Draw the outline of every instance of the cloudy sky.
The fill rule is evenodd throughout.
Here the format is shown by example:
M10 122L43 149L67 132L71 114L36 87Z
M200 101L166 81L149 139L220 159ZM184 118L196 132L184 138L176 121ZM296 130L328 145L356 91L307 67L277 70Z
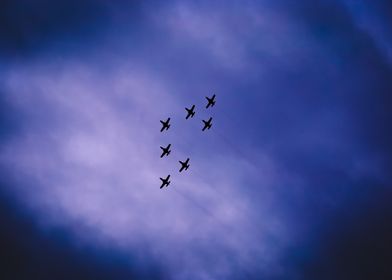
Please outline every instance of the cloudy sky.
M177 1L123 1L119 3L101 0L35 1L2 1L0 8L0 259L4 267L0 272L1 279L343 279L388 279L392 277L390 262L392 258L392 5L386 1L343 0ZM173 124L167 132L161 133L159 120L169 118ZM160 147L172 143L171 156L160 159ZM186 120L184 108L196 104L195 118ZM202 132L202 119L213 117L212 130ZM189 170L179 173L179 161L191 157ZM217 95L216 106L206 109L205 96ZM172 176L169 188L160 189L159 177Z

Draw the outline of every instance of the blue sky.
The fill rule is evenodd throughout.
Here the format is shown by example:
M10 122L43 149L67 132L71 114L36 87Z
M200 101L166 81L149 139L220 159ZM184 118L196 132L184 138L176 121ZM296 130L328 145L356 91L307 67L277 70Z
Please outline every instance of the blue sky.
M392 67L391 6L385 1L260 1L132 1L115 4L105 1L5 1L0 10L0 128L1 216L11 226L1 230L1 260L8 263L4 276L22 280L31 275L39 279L385 279L392 274L388 265L391 248L391 113ZM173 118L171 130L161 134L159 119ZM160 147L172 143L172 155L160 160ZM172 184L161 191L159 178L172 173ZM184 108L196 104L196 118L186 120ZM213 116L212 130L201 133L202 120ZM205 97L216 93L216 107L205 109ZM189 170L180 174L178 161L191 157Z

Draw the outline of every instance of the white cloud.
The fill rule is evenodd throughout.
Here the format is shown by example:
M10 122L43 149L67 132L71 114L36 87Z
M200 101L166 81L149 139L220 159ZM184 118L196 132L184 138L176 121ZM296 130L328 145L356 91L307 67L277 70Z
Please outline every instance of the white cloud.
M77 238L108 243L121 249L138 247L140 243L147 242L153 250L145 254L157 256L180 279L185 275L194 275L195 271L201 271L199 277L227 277L231 272L230 261L220 254L226 250L231 251L240 262L254 263L253 257L270 259L259 254L269 245L263 243L263 235L251 236L240 229L249 228L249 211L255 211L247 203L248 199L238 186L247 167L230 156L221 157L212 155L201 162L191 162L199 171L187 175L177 174L177 159L159 159L159 146L164 135L159 133L159 118L167 112L175 111L179 105L172 94L175 90L147 71L126 71L120 66L117 71L105 73L102 78L93 66L69 62L58 64L45 62L29 65L17 66L6 75L7 100L29 117L20 137L9 142L1 150L1 161L18 174L18 188L8 191L16 193L19 198L35 209L38 222L48 227L66 225ZM170 188L160 190L158 178L169 172L174 173ZM217 266L209 267L203 257L208 255L218 259ZM93 230L97 236L84 236L82 228ZM199 176L205 173L207 177L215 178L212 185ZM178 260L183 258L187 259L180 270L177 265ZM186 154L185 150L178 150L177 156ZM190 253L198 243L198 253ZM261 218L271 213L258 213ZM269 229L267 224L263 230L268 234ZM213 166L220 168L216 173ZM24 184L28 179L32 184ZM175 128L180 130L182 123ZM243 208L239 212L238 204ZM222 248L218 252L213 248Z

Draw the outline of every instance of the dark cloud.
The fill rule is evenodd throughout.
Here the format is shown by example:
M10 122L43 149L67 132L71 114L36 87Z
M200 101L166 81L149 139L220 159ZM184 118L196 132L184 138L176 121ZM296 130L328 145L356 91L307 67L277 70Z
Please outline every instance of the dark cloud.
M114 23L119 24L123 20L130 22L136 22L139 15L141 5L136 1L131 1L115 4L108 1L75 0L65 1L56 1L42 0L34 1L24 0L10 1L6 0L1 2L0 7L0 49L3 55L13 56L30 54L40 50L46 50L45 47L52 46L59 50L62 48L73 49L79 49L89 48L93 45L99 43L99 39L103 31Z
M35 50L38 47L46 44L55 38L67 35L71 38L83 35L83 30L87 24L91 26L96 23L99 16L104 11L99 9L99 5L93 6L90 1L60 1L55 3L51 1L42 0L36 1L22 1L2 1L0 11L0 34L2 50L14 54L20 52Z
M299 273L301 279L367 279L371 278L388 279L392 273L389 267L391 236L390 176L392 168L391 131L390 127L391 109L392 72L390 63L371 35L359 28L343 6L337 3L318 1L311 1L303 7L299 3L296 16L301 18L304 25L324 48L326 60L311 56L308 60L309 64L302 65L285 77L288 83L295 82L290 89L283 85L275 103L282 99L287 106L277 111L284 112L283 124L274 122L278 129L271 131L280 131L285 126L284 133L292 132L284 137L292 140L279 142L275 150L289 168L307 180L303 190L309 194L299 196L289 191L289 208L302 209L301 214L292 219L297 223L301 221L311 222L305 237L316 242L293 250L299 254L294 257L308 256L303 266L306 270ZM320 143L301 137L304 130L309 129L309 122ZM354 177L349 162L367 163ZM319 139L336 139L338 142L319 141ZM332 69L328 61L334 61L335 65ZM299 78L299 71L305 78ZM293 88L296 92L295 96L291 93Z
M17 134L22 122L23 122L23 118L13 106L8 102L6 100L4 93L2 94L0 89L0 142L4 141L10 137L14 136Z
M367 199L352 199L349 207L332 217L329 223L310 244L302 248L309 248L307 252L301 256L296 256L303 261L299 266L302 279L368 279L372 278L379 279L389 279L392 275L392 270L390 266L390 262L392 245L392 226L390 221L392 217L392 210L390 206L390 202L391 190L389 186L378 185L373 182L363 182L368 184L372 189ZM361 188L358 190L365 190Z
M0 218L3 225L0 231L0 245L2 249L0 253L0 260L2 264L0 275L1 279L49 279L140 279L165 279L164 271L157 266L150 265L145 271L141 271L137 257L131 260L117 251L104 248L99 250L86 246L80 246L72 241L66 231L60 228L44 231L40 230L33 222L31 215L23 211L23 207L14 203L12 198L0 192ZM2 179L1 188L6 184Z
M244 104L233 103L232 111L241 124L242 139L250 137L255 149L268 147L274 158L303 181L275 191L284 193L282 207L286 213L291 213L293 222L306 239L317 240L316 244L300 243L304 247L294 249L288 256L293 259L310 254L307 264L287 263L287 268L298 265L300 279L368 279L375 275L379 278L388 278L391 272L388 268L388 256L391 229L389 219L392 209L390 205L390 181L392 152L391 148L392 138L390 122L391 114L392 69L387 57L372 36L358 26L343 4L336 1L303 1L293 4L281 1L274 6L280 11L287 14L306 31L310 42L315 43L309 48L321 50L307 52L304 58L289 58L286 64L272 63L268 73L261 73L265 77L259 82L253 81L235 91L250 93L241 98ZM234 109L242 105L254 114L240 114ZM264 61L256 52L253 60ZM232 138L238 130L233 127ZM266 80L270 82L265 90ZM307 270L301 271L302 264Z

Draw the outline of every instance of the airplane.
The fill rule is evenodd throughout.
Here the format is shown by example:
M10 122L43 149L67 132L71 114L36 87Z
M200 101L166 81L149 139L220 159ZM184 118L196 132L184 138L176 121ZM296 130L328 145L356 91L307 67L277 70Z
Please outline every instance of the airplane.
M191 108L192 109L185 108L187 112L186 120L187 119L190 117L192 118L195 114L194 110L195 106L194 104Z
M208 121L202 120L204 122L204 126L202 130L203 131L206 129L210 129L212 125L211 120L212 122L212 117L210 117Z
M211 107L209 106L213 107L214 106L216 101L215 100L215 95L216 97L215 93L211 98L207 97L205 97L208 101L208 103L206 107L207 108Z
M166 155L167 156L170 154L171 150L170 151L171 144L170 144L165 148L161 146L159 147L162 149L162 153L160 157L162 158L162 157Z
M165 122L161 120L160 121L162 125L162 127L160 131L161 132L166 129L167 130L168 130L170 126L169 121L170 123L170 116Z
M184 168L186 170L188 169L190 165L189 164L189 158L186 158L188 159L184 162L180 161L179 162L182 166L179 171L180 172L182 172Z
M161 189L165 186L167 187L170 183L169 179L170 177L170 173L165 179L161 178L160 179L162 182L162 184L160 188Z

